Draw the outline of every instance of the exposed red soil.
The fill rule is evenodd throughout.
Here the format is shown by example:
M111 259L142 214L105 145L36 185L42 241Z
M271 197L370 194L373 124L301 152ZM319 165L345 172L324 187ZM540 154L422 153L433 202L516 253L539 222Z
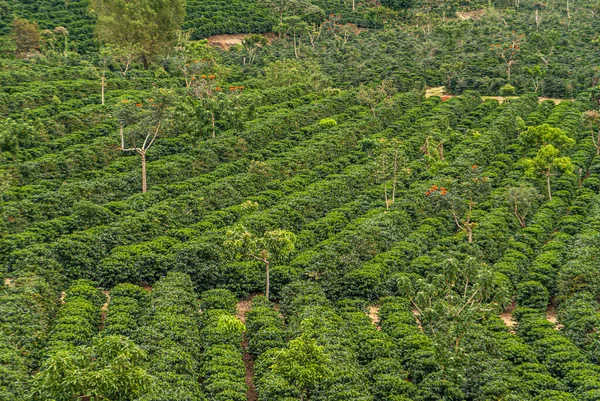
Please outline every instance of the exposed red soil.
M209 46L215 47L219 47L224 50L228 50L232 47L236 45L241 45L246 37L251 35L249 34L224 34L222 35L217 35L211 36L207 38ZM261 35L267 38L269 45L275 37L275 33L266 33Z

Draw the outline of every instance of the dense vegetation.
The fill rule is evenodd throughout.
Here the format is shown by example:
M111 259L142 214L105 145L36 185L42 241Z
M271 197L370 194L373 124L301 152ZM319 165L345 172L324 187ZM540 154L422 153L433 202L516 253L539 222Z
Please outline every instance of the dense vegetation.
M599 11L595 3L468 1L255 0L251 1L136 0L133 10L124 1L0 1L0 316L0 401L100 401L269 401L600 400L600 280L600 72L597 67ZM223 49L209 45L216 34L241 34Z

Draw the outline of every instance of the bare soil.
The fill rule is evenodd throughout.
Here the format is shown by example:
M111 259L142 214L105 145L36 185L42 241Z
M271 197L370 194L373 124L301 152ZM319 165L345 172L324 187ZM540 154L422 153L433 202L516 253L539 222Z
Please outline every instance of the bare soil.
M418 318L420 314L418 310L417 309L413 309L412 312L415 317L417 325L421 332L423 332L423 328L419 319Z
M546 314L546 319L553 324L554 324L556 330L560 330L564 327L563 325L558 323L556 312L556 310L554 306L550 305L547 309Z
M251 309L252 303L251 298L248 298L250 299L240 301L236 306L236 318L242 322L243 323L247 322L246 321L246 316L245 318L246 313Z
M244 351L243 360L246 372L245 375L245 381L248 388L246 395L248 401L258 401L258 396L253 381L253 375L254 358L248 351L248 339L245 333L243 337L242 346ZM246 320L246 314L250 309L252 305L251 296L249 299L240 301L236 306L236 318L244 324Z
M509 328L511 333L515 334L515 333L514 329L516 325L516 321L513 319L512 314L516 306L516 302L514 302L506 308L499 316L503 321L505 325Z
M380 320L379 315L379 311L380 307L376 305L369 305L368 310L368 315L371 320L373 325L377 326L377 330L381 329L379 325Z
M208 45L214 47L219 47L224 50L228 50L232 47L236 45L241 45L246 37L250 36L250 34L226 34L222 35L216 35L208 37ZM266 33L261 35L267 38L269 45L275 37L275 33Z
M109 302L110 304L110 295L108 290L103 290L102 292L106 297L106 301L101 308L101 313L100 324L99 329L100 331L104 329L104 324L108 310Z
M441 86L428 88L427 87L425 96L428 97L435 96L451 98L456 97L456 95L445 94L445 87ZM507 100L516 99L519 97L517 96L482 96L482 100L490 99L494 99L501 103ZM564 101L573 101L573 99L561 99L555 98L539 97L537 101L542 102L546 100L550 100L556 104L558 104Z
M462 20L475 19L481 18L485 13L485 9L477 9L479 10L475 10L466 12L456 12L457 17Z

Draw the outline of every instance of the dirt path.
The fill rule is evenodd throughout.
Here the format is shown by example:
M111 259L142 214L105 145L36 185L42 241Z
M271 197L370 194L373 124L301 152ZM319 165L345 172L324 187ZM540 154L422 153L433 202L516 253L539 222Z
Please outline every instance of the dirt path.
M558 323L555 307L551 305L547 308L546 315L546 319L553 324L554 324L556 330L560 330L564 327L563 325Z
M445 94L445 86L435 87L427 88L425 94L426 98L433 96L438 96L442 98L442 100L446 100L450 98L456 97L456 95ZM502 103L507 100L517 99L519 96L484 96L480 97L484 100L489 99L494 99ZM547 100L553 101L556 105L564 101L572 101L575 99L561 99L555 98L539 97L538 100L540 102Z
M106 297L106 301L101 308L101 313L99 330L102 331L104 328L104 324L108 310L108 308L111 298L108 290L102 290L103 293Z
M485 13L485 9L480 9L471 11L463 12L456 12L457 17L462 20L475 19L481 18Z
M224 50L228 50L232 47L238 45L243 45L243 40L251 34L224 34L222 35L217 35L211 36L207 38L209 46L215 47L219 47ZM275 33L266 33L260 35L264 36L267 40L269 44L272 42L275 37Z
M515 333L514 329L516 325L516 321L513 319L512 314L516 306L516 302L514 302L506 308L499 316L503 321L505 325L509 328L509 330L512 334L516 334Z
M369 305L368 310L368 315L371 320L372 324L376 326L377 330L381 330L381 328L379 324L380 320L379 315L379 311L380 307L376 305Z
M413 309L412 312L415 317L415 318L417 325L421 332L423 332L423 328L419 319L419 315L420 315L419 311L417 309Z
M244 333L242 345L244 353L243 360L246 370L245 381L248 388L246 395L248 401L258 401L258 396L253 381L254 371L253 373L254 357L248 353L248 338ZM236 306L236 318L244 324L246 321L246 313L250 310L252 303L251 298L240 301Z

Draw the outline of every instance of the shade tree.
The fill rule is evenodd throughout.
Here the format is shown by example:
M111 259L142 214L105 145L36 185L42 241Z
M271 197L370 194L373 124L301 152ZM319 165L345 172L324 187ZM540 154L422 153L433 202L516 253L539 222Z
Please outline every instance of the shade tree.
M183 22L185 14L185 0L161 0L157 1L143 0L136 0L132 2L126 2L119 0L95 0L90 3L90 10L99 18L96 28L97 34L101 42L126 47L139 46L141 58L145 68L148 68L150 60L160 54L167 54L175 38L175 32Z
M136 152L141 157L142 171L142 194L147 191L146 155L148 151L152 146L160 133L164 132L170 118L169 109L172 99L172 91L161 89L154 92L154 97L146 100L143 104L123 99L117 110L117 117L119 121L120 149L125 152Z
M527 150L533 148L538 150L534 157L524 159L523 162L527 175L534 177L539 174L546 178L546 183L548 199L552 200L551 181L551 177L555 176L561 173L566 174L573 174L574 167L569 157L561 155L561 151L571 148L575 144L575 140L568 136L566 131L545 124L538 126L528 127L526 131L522 132L519 137L521 142Z
M509 188L506 194L506 200L511 211L517 219L522 228L526 228L526 220L527 216L535 206L540 196L536 189L532 185L521 184L520 186Z
M238 225L227 231L227 239L224 243L224 246L232 251L235 257L240 258L250 258L258 261L264 264L266 280L265 285L265 296L269 300L270 288L270 266L272 262L285 259L294 249L296 237L292 232L285 230L278 230L266 231L263 235L259 235L247 230L243 225Z
M469 244L473 244L473 230L477 225L473 218L474 207L480 199L484 198L490 187L490 182L489 178L481 174L479 166L474 165L467 169L464 176L459 179L454 179L446 180L446 184L432 185L424 194L431 199L435 207L441 209L447 209L450 213L454 222L459 229L467 234L467 240Z

